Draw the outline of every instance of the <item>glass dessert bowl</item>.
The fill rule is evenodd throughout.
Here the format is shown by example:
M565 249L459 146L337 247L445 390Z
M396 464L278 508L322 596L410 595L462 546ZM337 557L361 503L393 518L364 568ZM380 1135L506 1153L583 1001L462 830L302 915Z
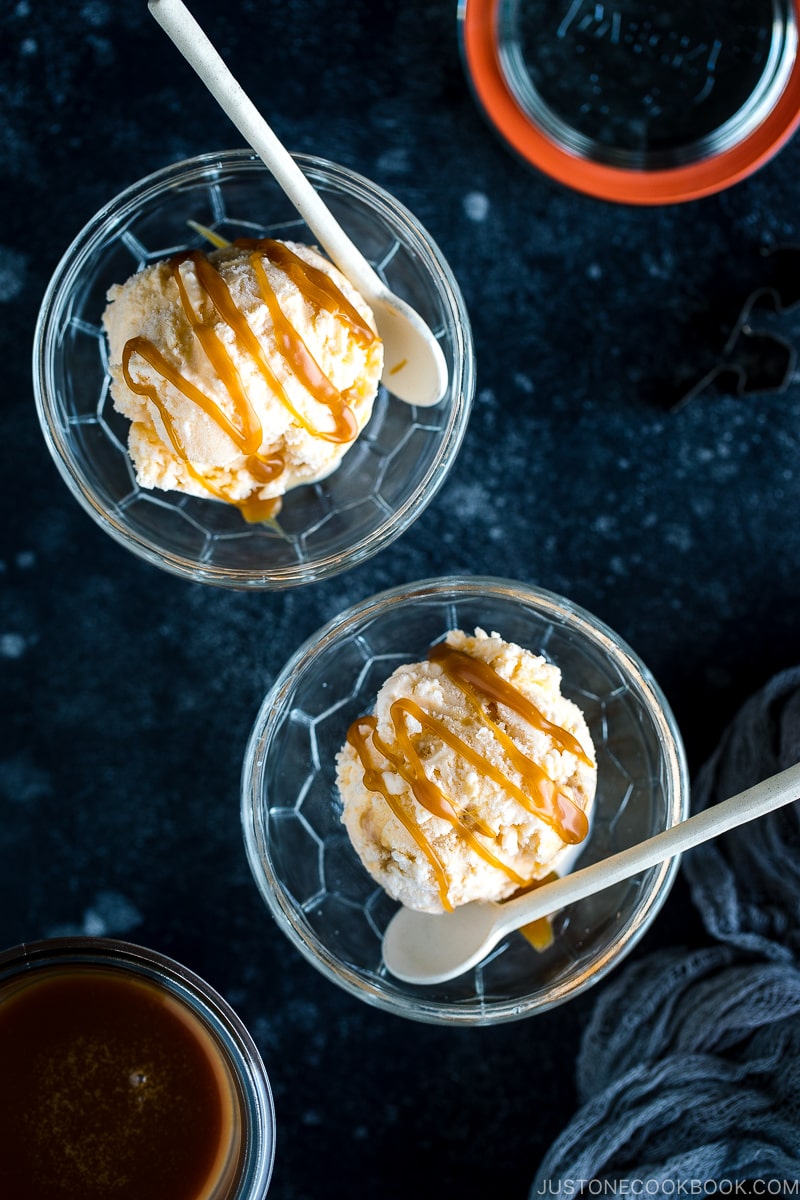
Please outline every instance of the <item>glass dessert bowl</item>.
M414 521L444 480L463 439L474 390L474 365L469 321L460 291L440 251L412 215L382 189L343 167L305 155L296 159L344 228L393 291L414 306L438 338L448 367L449 387L442 401L432 408L414 408L394 398L381 385L367 426L330 476L289 491L276 518L248 524L236 506L217 499L139 486L127 447L130 422L115 409L111 398L107 340L101 323L110 286L123 284L135 271L185 251L210 249L207 231L222 240L270 238L313 245L313 237L260 160L247 149L200 156L165 168L132 186L102 209L75 239L56 270L43 301L35 334L33 373L37 409L47 445L70 491L102 528L140 557L177 575L200 582L243 589L281 589L335 575L386 547Z
M680 735L665 699L646 667L610 628L560 596L512 581L484 577L427 579L373 596L338 616L305 643L287 663L263 702L247 746L242 779L242 820L247 855L255 881L271 913L298 950L329 979L378 1008L428 1023L473 1025L513 1021L561 1003L596 983L630 951L655 917L668 894L679 863L674 859L553 915L551 944L539 950L521 933L510 934L482 964L450 982L426 987L403 983L388 972L382 959L382 935L398 906L365 870L341 821L342 803L336 783L336 758L354 721L372 711L380 688L397 667L425 659L430 647L454 628L471 634L478 626L543 657L561 670L561 693L583 710L597 762L597 786L588 834L574 866L589 865L667 828L688 816L688 773Z

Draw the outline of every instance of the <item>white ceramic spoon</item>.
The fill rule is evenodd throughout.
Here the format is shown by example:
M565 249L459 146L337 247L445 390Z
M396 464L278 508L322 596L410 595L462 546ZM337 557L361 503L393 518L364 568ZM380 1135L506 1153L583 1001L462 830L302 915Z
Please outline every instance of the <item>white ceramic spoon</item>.
M343 229L236 80L181 0L149 0L149 10L253 149L258 154L336 266L370 304L384 348L383 384L394 396L416 406L429 406L441 401L447 387L447 367L441 347L420 315L388 289Z
M457 907L453 913L429 914L402 908L393 918L384 934L383 951L385 966L397 978L414 984L435 984L452 979L479 963L507 933L634 875L680 853L800 798L800 767L799 763L639 844L506 903L472 903Z

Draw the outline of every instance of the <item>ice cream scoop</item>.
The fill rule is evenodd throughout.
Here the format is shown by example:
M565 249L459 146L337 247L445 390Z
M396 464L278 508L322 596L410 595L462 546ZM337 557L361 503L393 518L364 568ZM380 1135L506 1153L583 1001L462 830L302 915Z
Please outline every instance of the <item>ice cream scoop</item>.
M336 469L367 423L378 388L383 358L372 315L360 296L330 262L311 247L263 238L243 239L208 254L188 250L137 271L130 279L111 288L103 322L108 339L111 392L115 407L131 421L127 444L140 486L221 499L238 507L249 522L274 517L287 490L323 479Z
M457 977L483 960L505 935L537 919L631 877L663 861L800 798L800 763L795 765L641 843L518 898L501 904L473 902L450 913L432 914L401 907L388 926L382 943L385 967L398 978L413 984L432 985Z
M447 368L442 350L429 326L411 306L390 291L347 235L258 110L245 93L181 0L149 0L149 10L277 180L335 265L364 298L372 310L384 348L383 384L394 396L416 406L430 406L442 399L447 387Z
M500 900L560 869L565 857L580 849L588 833L597 775L590 732L580 708L561 693L558 667L521 646L477 628L474 637L455 629L430 648L426 660L397 667L377 693L374 711L354 720L337 759L337 782L342 803L342 818L353 846L365 868L390 896L411 908L431 912L448 911L476 900Z

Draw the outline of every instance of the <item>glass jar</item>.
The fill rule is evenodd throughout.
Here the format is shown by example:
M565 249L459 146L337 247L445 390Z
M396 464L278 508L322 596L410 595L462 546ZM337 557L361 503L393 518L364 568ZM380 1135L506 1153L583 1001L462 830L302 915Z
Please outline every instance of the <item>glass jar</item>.
M147 1195L149 1200L262 1200L268 1191L274 1155L275 1118L268 1076L253 1040L232 1008L200 978L173 960L151 950L110 939L65 937L24 944L0 953L0 1106L4 1114L0 1145L4 1186L22 1188L30 1198L81 1195L85 1200L112 1195L118 1199Z

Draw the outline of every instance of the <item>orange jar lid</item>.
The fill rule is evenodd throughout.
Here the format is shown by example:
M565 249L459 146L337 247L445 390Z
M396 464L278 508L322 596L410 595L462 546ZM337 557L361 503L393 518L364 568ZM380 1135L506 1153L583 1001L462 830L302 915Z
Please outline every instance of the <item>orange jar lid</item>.
M642 205L681 202L717 192L744 178L768 161L789 139L800 120L800 64L797 53L800 0L673 0L660 4L646 0L460 0L459 21L463 61L478 102L501 136L523 159L565 185L606 200Z

